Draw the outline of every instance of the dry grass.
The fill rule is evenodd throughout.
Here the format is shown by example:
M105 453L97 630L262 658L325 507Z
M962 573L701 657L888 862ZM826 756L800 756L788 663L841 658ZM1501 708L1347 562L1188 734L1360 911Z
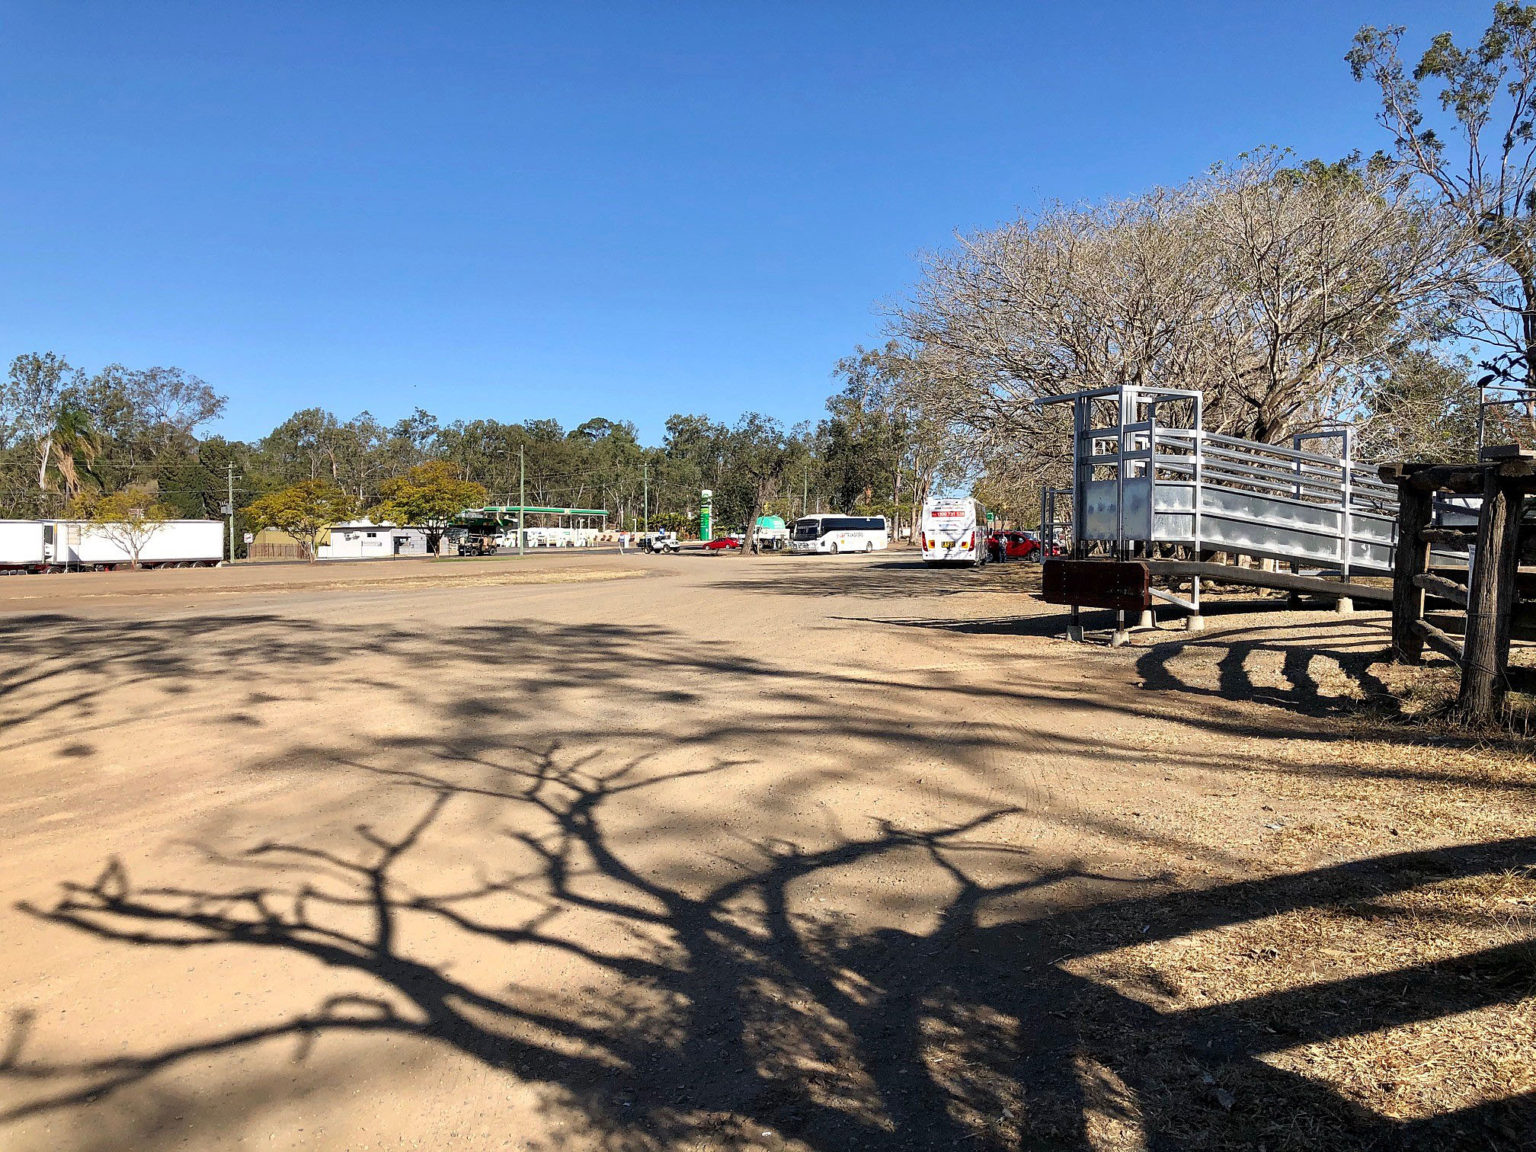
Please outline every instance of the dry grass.
M1341 1125L1355 1111L1393 1120L1420 1120L1536 1091L1536 877L1528 870L1443 879L1429 872L1405 889L1332 905L1285 912L1064 962L1064 969L1147 1007L1173 1024L1217 1017L1228 1031L1259 1039L1257 1061L1215 1062L1199 1059L1200 1044L1184 1044L1153 1061L1143 1104L1190 1098L1190 1080L1206 1086L1219 1108L1216 1119L1168 1113L1149 1117L1152 1129L1173 1136L1178 1146L1305 1149L1349 1147L1339 1132L1294 1128L1265 1104L1275 1090L1270 1071L1309 1082L1338 1100ZM1088 1028L1089 1044L1113 1052L1134 1049L1137 1037L1114 1019L1100 1019Z
M1343 885L1303 907L1279 911L1256 900L1220 926L1124 947L1125 926L1104 920L1102 952L1079 952L1061 968L1156 1015L1155 1029L1131 1010L1084 1009L1084 1047L1126 1070L1125 1053L1134 1053L1145 1126L1177 1147L1299 1150L1366 1147L1371 1122L1425 1122L1490 1103L1536 1096L1536 870L1499 863L1499 842L1536 835L1536 749L1516 721L1474 729L1450 721L1457 679L1448 665L1401 668L1380 661L1381 622L1342 619L1334 626L1278 613L1223 619L1220 631L1162 644L1153 720L1115 733L1176 779L1182 746L1217 723L1233 732L1220 756L1201 766L1212 802L1177 812L1180 832L1193 842L1217 845L1232 828L1220 797L1265 795L1275 815L1259 834L1261 876L1301 875L1344 861L1400 856L1407 861L1379 891L1363 893ZM1528 1100L1523 1109L1476 1122L1486 1127L1432 1129L1423 1147L1536 1148ZM1487 870L1453 876L1435 864L1438 848L1489 844ZM1313 1106L1279 1119L1273 1103L1280 1093L1311 1099ZM1233 1043L1254 1059L1207 1058ZM1105 1138L1097 1148L1136 1148L1136 1137ZM1144 647L1102 658L1147 660Z

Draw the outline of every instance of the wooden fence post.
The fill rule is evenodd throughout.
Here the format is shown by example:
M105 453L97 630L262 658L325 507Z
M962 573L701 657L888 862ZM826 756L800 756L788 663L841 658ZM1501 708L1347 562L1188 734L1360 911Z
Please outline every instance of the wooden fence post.
M1521 486L1500 476L1500 468L1488 468L1478 529L1476 556L1468 596L1462 679L1458 707L1463 717L1471 721L1488 721L1498 715L1506 690L1511 617L1518 565L1518 536L1523 495Z
M1430 547L1420 535L1431 523L1433 493L1416 487L1408 477L1398 479L1399 507L1393 578L1392 657L1395 662L1414 665L1422 662L1424 642L1422 634L1413 626L1424 617L1425 591L1416 585L1415 578L1427 573Z

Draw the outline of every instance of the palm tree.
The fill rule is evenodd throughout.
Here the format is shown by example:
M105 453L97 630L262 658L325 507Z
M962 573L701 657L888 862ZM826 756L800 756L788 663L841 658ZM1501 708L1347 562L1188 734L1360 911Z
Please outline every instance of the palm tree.
M46 491L46 480L50 462L62 479L66 496L73 498L81 491L81 472L91 476L91 468L102 451L101 435L94 428L90 413L83 408L66 402L60 409L53 426L37 441L40 460L39 489Z

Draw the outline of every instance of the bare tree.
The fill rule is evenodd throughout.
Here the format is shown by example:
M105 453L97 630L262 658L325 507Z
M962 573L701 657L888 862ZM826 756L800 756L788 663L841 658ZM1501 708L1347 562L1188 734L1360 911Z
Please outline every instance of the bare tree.
M1353 411L1372 372L1413 346L1448 336L1470 303L1475 284L1463 229L1394 174L1348 161L1288 168L1272 153L1231 171L1216 170L1207 181L1197 211L1197 239L1215 289L1202 354L1209 364L1207 408L1217 429L1264 442L1276 442L1301 429Z
M1040 419L1031 406L1036 398L1092 387L1187 380L1196 366L1190 353L1196 320L1205 312L1210 286L1194 266L1195 248L1189 241L1193 208L1190 190L1158 190L1138 199L1084 207L1052 205L1030 218L959 239L954 249L929 255L912 303L897 314L897 330L924 351L927 370L919 383L925 407L972 424L1026 438L1039 431Z
M1442 332L1464 306L1472 284L1457 224L1387 171L1353 163L1287 167L1279 153L1260 153L1174 189L1157 189L1135 199L1079 208L1058 205L998 229L962 238L954 249L930 257L913 301L895 315L895 327L928 357L926 402L939 411L1023 444L1036 444L1048 427L1033 400L1077 390L1128 385L1188 387L1206 392L1209 428L1271 442L1350 406L1368 371L1399 349Z

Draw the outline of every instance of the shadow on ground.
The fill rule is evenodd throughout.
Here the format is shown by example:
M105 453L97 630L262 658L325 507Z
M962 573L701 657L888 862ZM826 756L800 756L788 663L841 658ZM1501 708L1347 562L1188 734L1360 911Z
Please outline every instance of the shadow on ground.
M1536 1118L1536 1098L1518 1099L1417 1123L1396 1123L1353 1105L1325 1085L1271 1067L1260 1058L1276 1050L1516 1001L1530 991L1530 946L1521 942L1417 969L1315 984L1205 1009L1163 1013L1108 986L1068 973L1072 960L1301 908L1343 906L1433 879L1536 866L1536 837L1379 859L1199 892L1148 891L1027 922L983 923L986 907L1024 891L1107 878L1048 868L1003 886L977 882L969 863L1013 849L975 839L1000 812L941 827L885 826L878 834L809 853L786 841L756 844L761 866L697 896L641 873L603 830L611 809L658 781L631 774L633 768L550 748L523 749L515 766L458 757L477 782L409 770L391 775L414 798L406 826L392 834L360 825L349 841L321 845L270 840L249 845L235 862L269 873L266 883L165 888L141 882L111 860L93 880L65 883L59 900L28 912L119 946L155 951L243 948L277 951L356 974L357 992L324 1000L303 1015L162 1050L64 1063L29 1055L29 1020L14 1020L0 1075L36 1089L5 1121L106 1099L175 1066L285 1037L299 1041L296 1062L331 1033L427 1036L507 1075L548 1086L557 1109L580 1125L570 1142L599 1137L614 1147L676 1147L709 1137L721 1147L747 1147L764 1129L817 1149L1088 1148L1091 1124L1146 1134L1147 1147L1516 1148ZM954 895L932 932L849 933L838 920L792 912L791 885L894 852L919 852L953 880ZM616 975L635 998L561 1003L473 986L400 947L396 928L403 917L430 918L438 931L505 947L571 953ZM540 874L496 877L469 891L418 892L395 877L451 807L471 799L537 811L547 830L521 836ZM572 942L552 925L557 907L573 907L626 923L664 946L610 953ZM517 920L486 919L479 910L490 896L531 893L544 909ZM157 1132L137 1131L134 1146L155 1147Z
M507 739L488 726L480 736L387 738L376 762L344 766L398 792L398 827L365 824L323 840L293 840L279 831L207 851L205 882L160 885L112 859L23 910L40 921L146 954L250 949L348 974L356 985L294 1016L148 1050L59 1058L35 1018L17 1014L0 1045L0 1077L18 1098L0 1122L101 1111L141 1088L166 1095L165 1076L286 1039L298 1077L329 1036L420 1038L541 1090L565 1126L542 1147L762 1147L764 1131L817 1150L1181 1148L1516 1149L1536 1128L1536 1097L1526 1096L1413 1122L1365 1110L1325 1082L1278 1069L1265 1058L1278 1051L1515 1002L1531 994L1533 955L1523 940L1404 970L1327 979L1207 1007L1169 1010L1074 969L1089 957L1304 909L1347 909L1417 885L1536 867L1536 837L1391 856L1190 892L1162 880L1129 881L1037 856L987 835L1010 810L972 803L971 815L944 824L885 819L871 833L812 848L784 838L744 843L730 880L672 882L635 863L633 842L610 831L648 791L685 778L724 788L736 767L729 730L696 737L696 767L658 775L628 752ZM744 679L803 708L788 738L847 721L848 713L781 668L614 626L523 635L501 628L455 630L445 645L460 660L468 648L495 675L545 659L527 675L540 693L595 686L633 694L636 707L686 690L683 671ZM0 682L0 706L61 676L55 711L92 707L91 676L130 675L169 685L204 673L174 632L199 624L112 626L53 621L80 642L68 653L34 637ZM946 880L951 894L930 928L861 930L835 910L810 912L796 890L900 854ZM461 976L406 944L425 937L479 951L568 956L609 976L606 995L574 988L563 998ZM435 891L400 876L419 855L467 847L435 842L447 819L471 805L487 861L512 841L527 867L482 867L476 885ZM345 668L351 633L295 632L292 623L247 616L241 635L296 676ZM186 1134L169 1128L175 1098L95 1146L168 1147ZM385 631L371 638L428 682L446 640ZM542 707L535 698L494 707L466 694L449 714L507 723ZM600 947L561 930L566 911L611 922L625 946ZM647 690L632 668L647 659L669 663L671 683ZM252 1110L273 1106L269 1093L224 1094ZM1023 896L1049 911L1026 919L1007 910ZM258 663L232 669L257 690ZM1145 674L1154 682L1163 657L1152 651ZM898 739L874 724L869 738Z
M1282 633L1277 624L1261 622L1266 611L1285 611L1283 600L1243 599L1208 602L1203 614L1214 619L1251 616L1257 621L1248 627L1206 633L1188 633L1178 617L1160 622L1156 630L1136 630L1134 647L1123 650L1125 657L1134 659L1144 690L1211 697L1234 703L1257 702L1308 717L1358 712L1364 703L1379 712L1398 713L1401 705L1371 668L1386 659L1384 615L1353 617L1341 635L1341 619L1331 613L1315 620L1288 620ZM1062 610L1047 608L1041 613L968 619L851 617L863 622L968 635L1064 639L1069 618ZM1091 648L1104 647L1117 619L1111 611L1085 610L1079 615ZM1311 669L1318 656L1333 661L1355 691L1343 694L1323 691ZM1214 683L1204 683L1179 670L1178 663L1206 654L1218 667ZM1255 656L1278 656L1284 687L1259 682L1254 675Z

